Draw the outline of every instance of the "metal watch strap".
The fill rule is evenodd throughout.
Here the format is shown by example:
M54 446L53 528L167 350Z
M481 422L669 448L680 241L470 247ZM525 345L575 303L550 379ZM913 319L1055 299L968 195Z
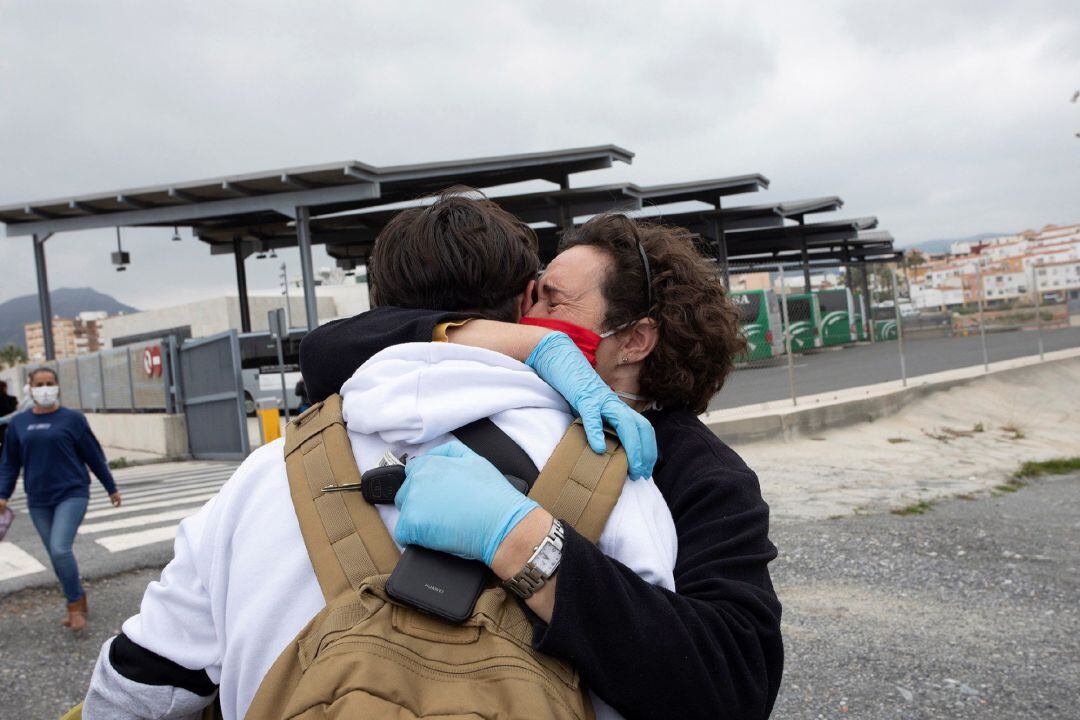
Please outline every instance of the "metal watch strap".
M523 599L527 599L544 586L551 577L558 569L561 559L564 537L564 530L560 520L555 519L548 533L538 545L534 547L533 552L529 559L518 573L503 582L503 586ZM548 544L561 554L554 568L546 574L536 566L535 562Z

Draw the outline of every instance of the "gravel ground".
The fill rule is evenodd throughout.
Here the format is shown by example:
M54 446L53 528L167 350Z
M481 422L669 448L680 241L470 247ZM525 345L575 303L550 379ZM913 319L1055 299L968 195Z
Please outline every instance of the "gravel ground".
M943 502L921 516L871 515L819 521L780 521L773 534L782 556L774 566L774 579L785 606L786 673L774 718L1077 718L1080 689L1080 624L1075 598L1080 597L1080 475L1041 480L1013 493ZM0 600L0 718L54 718L81 698L100 645L136 608L143 588L159 571L146 568L87 583L92 612L90 629L77 638L58 624L64 602L58 589L27 589Z
M785 608L786 673L774 714L775 718L1080 718L1080 619L1076 605L1080 590L1080 475L1041 480L1016 492L942 503L920 516L879 515L778 525L772 535L781 552L772 574Z

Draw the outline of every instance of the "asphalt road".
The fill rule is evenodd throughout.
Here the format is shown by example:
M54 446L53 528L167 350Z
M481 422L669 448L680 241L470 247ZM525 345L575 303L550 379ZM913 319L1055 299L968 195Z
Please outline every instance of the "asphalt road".
M809 395L852 387L856 387L901 379L898 343L891 341L835 349L831 348L795 356L796 391L800 395ZM730 377L721 392L710 404L710 410L741 406L790 397L786 359L780 358L755 366L737 369ZM975 336L904 340L906 368L909 377L982 364L983 360L980 338ZM987 334L986 338L989 360L993 362L1038 354L1037 334L1031 330ZM1080 327L1043 331L1044 347L1046 352L1080 346Z
M1080 615L1075 604L1080 591L1080 475L1041 480L1014 493L941 503L922 516L873 515L826 521L780 523L772 533L782 555L773 567L774 580L785 607L786 671L774 718L895 718L906 720L941 718L1075 718L1080 688ZM101 643L136 609L143 589L159 572L153 567L88 582L91 627L79 637L59 625L63 601L57 588L29 588L0 599L0 718L54 718L81 698Z

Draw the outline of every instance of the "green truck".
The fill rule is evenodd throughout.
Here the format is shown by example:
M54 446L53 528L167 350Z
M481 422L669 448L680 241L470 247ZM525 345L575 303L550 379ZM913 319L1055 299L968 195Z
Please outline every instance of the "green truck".
M819 333L823 347L850 344L856 341L858 334L855 322L856 316L852 294L848 287L817 291L817 295L821 314Z
M785 316L783 326L785 331L790 339L791 351L796 352L804 352L821 346L822 342L820 336L821 314L818 301L815 293L800 293L787 295L786 302L790 323ZM783 309L783 301L780 308Z
M747 349L745 354L735 360L739 362L767 359L783 353L783 347L781 339L779 302L773 290L751 290L730 292L731 301L739 308L741 315L740 325L747 343Z

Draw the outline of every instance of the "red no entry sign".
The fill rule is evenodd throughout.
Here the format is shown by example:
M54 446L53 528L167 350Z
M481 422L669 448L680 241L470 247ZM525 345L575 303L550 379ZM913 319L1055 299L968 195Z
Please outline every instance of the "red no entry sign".
M162 358L161 351L159 346L149 346L144 349L143 359L144 373L149 377L160 377L162 373Z

